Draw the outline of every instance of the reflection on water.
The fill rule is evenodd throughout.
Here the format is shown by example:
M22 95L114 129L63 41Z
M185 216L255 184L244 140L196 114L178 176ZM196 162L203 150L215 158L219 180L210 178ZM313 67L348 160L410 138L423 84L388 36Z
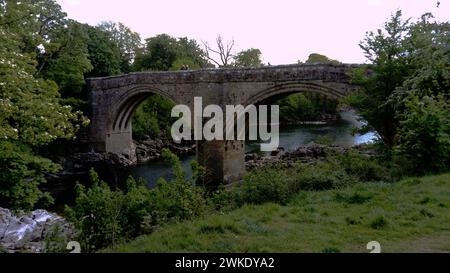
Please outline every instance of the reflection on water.
M298 125L281 128L280 133L280 146L288 151L292 151L303 145L313 142L319 137L326 135L331 139L333 144L344 146L349 146L367 143L374 141L378 136L374 133L370 133L362 135L352 135L352 127L361 127L363 124L359 121L353 111L345 111L341 113L341 119L333 124L321 125ZM148 183L149 187L154 187L157 180L161 177L168 179L172 179L172 172L170 167L164 161L156 161L136 166L130 169L130 174L137 179L141 177L145 179ZM189 175L191 174L189 162L195 158L195 156L187 156L182 159L183 166ZM257 151L260 147L258 143L254 142L246 145L246 152Z

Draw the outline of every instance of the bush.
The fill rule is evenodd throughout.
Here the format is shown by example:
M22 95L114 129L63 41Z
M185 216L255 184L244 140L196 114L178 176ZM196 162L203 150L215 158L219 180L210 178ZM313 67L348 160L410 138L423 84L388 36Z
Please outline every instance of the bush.
M211 193L208 198L209 206L213 208L214 210L219 211L229 211L234 209L238 207L239 206L238 201L238 190L227 190L224 186L220 186L217 190Z
M0 141L0 207L4 207L13 209L32 210L36 205L45 206L52 203L53 199L48 192L44 192L40 190L40 186L45 182L44 173L54 173L61 168L49 160L39 156L34 155L32 150L24 146L17 145L7 142Z
M154 219L161 223L173 220L186 220L201 215L206 209L206 201L204 197L204 192L202 188L192 186L184 181L180 181L176 180L171 182L167 182L163 179L160 178L155 189L151 190L151 198L153 202L152 209L158 213L158 217Z
M291 182L290 187L290 192L296 193L301 190L317 191L334 189L341 188L351 185L357 182L355 178L347 174L344 169L340 166L329 162L323 162L315 165L300 168L299 173L295 179Z
M417 96L411 96L406 103L407 110L401 117L399 133L399 144L396 150L398 156L405 161L407 170L411 173L416 174L422 174L426 172L438 172L450 170L450 109L447 101L443 96L431 97L425 97L420 100Z
M354 150L349 150L348 154L340 155L336 157L338 165L341 165L348 174L354 176L362 182L383 181L388 181L392 180L389 173L389 170L385 167L379 164L375 158L371 158L360 153Z
M288 193L288 188L286 179L281 174L281 172L275 169L269 169L265 170L260 170L258 173L254 172L250 174L245 177L244 184L237 190L239 190L236 196L237 202L238 204L242 204L246 203L251 204L261 204L267 202L271 202L284 203L287 201Z
M150 97L138 107L133 116L132 127L133 125L133 137L139 139L147 135L154 138L162 136L163 137L170 137L170 135L161 135L161 131L170 132L170 127L174 119L171 116L171 111L174 105L174 103L168 99L158 95L154 95Z
M98 175L91 169L91 179L93 183L91 188L87 190L81 184L77 184L76 189L77 193L76 204L73 208L66 207L66 215L68 220L73 222L79 232L78 237L84 251L91 252L99 248L106 247L117 242L121 238L123 226L121 218L123 199L123 193L119 191L112 191L106 183L99 180Z
M109 186L99 179L95 171L91 170L92 187L86 190L84 186L78 184L75 204L72 208L66 207L67 219L74 223L79 232L78 238L84 250L90 252L113 245L121 241L141 235L152 231L156 228L169 221L186 220L203 214L207 207L203 189L193 186L193 181L184 179L184 173L177 158L166 149L163 154L173 165L176 178L168 182L161 178L154 189L148 189L142 181L137 182L132 178L127 179L127 191L111 190Z

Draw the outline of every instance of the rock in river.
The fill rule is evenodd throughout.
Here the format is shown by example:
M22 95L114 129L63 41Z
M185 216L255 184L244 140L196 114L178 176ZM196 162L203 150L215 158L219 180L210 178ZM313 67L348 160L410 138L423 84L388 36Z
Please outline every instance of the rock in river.
M53 241L58 240L63 244L74 237L75 231L72 225L63 218L57 215L44 210L36 210L27 214L21 215L17 215L8 209L0 208L0 251L13 252L25 252L40 253L52 251L48 244Z

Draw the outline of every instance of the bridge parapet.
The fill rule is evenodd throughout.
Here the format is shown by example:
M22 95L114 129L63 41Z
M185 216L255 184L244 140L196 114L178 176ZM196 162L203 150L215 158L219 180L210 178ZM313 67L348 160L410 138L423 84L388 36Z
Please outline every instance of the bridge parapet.
M347 72L352 68L358 67L358 64L343 64L339 65L325 64L295 64L291 65L267 66L260 68L233 68L207 69L183 71L159 71L141 72L109 77L95 78L88 79L89 89L93 91L98 90L103 90L126 87L131 85L142 84L182 84L205 83L247 82L277 82L294 81L300 79L308 81L315 80L320 80L324 82L330 82L349 83L349 79Z

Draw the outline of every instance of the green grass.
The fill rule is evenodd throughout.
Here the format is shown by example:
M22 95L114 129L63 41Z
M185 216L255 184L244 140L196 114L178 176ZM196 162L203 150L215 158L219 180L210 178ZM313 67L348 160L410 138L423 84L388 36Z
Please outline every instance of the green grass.
M379 241L383 252L450 252L450 173L444 175L405 179L395 184L375 183L359 184L347 189L318 192L303 192L292 197L286 206L271 203L255 206L246 206L230 212L205 216L200 219L163 226L152 234L140 237L128 243L106 250L108 252L368 252L365 247L369 241Z

